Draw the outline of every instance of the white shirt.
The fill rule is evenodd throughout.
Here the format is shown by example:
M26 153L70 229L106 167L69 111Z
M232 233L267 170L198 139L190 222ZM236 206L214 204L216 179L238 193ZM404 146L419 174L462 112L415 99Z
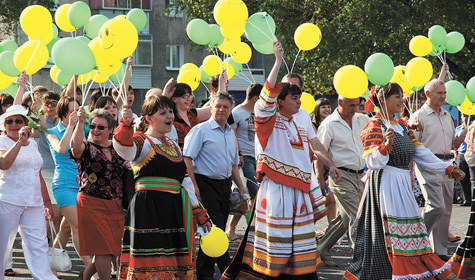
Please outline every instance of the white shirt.
M41 187L39 174L43 161L36 142L31 138L28 146L22 146L15 160L10 168L6 170L0 170L0 201L5 202L19 206L39 206L43 205L43 200L41 192ZM0 151L7 151L16 143L5 135L0 135Z
M363 114L355 113L352 119L352 125L351 129L346 121L342 119L337 109L332 114L325 119L319 127L317 135L319 139L324 146L328 153L337 167L343 167L354 170L362 170L365 166L365 161L362 157L363 153L363 145L360 136L365 126L369 122L369 117Z

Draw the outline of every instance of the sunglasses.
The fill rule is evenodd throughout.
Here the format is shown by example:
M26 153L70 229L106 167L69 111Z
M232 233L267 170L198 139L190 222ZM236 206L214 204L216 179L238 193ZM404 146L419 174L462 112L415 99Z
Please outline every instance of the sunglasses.
M360 110L364 110L365 106L364 104L359 104L358 107Z
M15 121L15 124L23 124L23 120L22 119L18 119L12 120L14 119L8 119L10 120L5 120L5 123L9 125L13 124Z
M54 107L56 107L58 103L58 101L45 101L44 104L48 106L50 105Z
M89 126L90 130L93 130L97 128L97 129L102 130L100 131L107 129L105 128L109 128L107 126L97 125L97 126L93 124L90 124Z

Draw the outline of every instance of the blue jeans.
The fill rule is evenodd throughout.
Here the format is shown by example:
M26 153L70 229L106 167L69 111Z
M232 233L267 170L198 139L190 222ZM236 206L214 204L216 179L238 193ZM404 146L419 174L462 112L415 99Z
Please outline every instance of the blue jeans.
M259 186L257 183L256 176L256 161L254 157L250 156L243 156L244 161L244 165L242 169L244 176L246 179L246 185L251 199L255 199Z

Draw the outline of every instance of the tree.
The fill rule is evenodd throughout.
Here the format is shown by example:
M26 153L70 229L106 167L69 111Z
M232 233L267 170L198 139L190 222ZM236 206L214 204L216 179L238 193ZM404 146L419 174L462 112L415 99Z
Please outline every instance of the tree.
M458 54L446 54L451 71L457 80L466 83L475 72L475 55L475 31L472 25L475 19L475 1L456 1L449 4L445 1L439 0L426 1L420 0L305 0L301 1L285 0L244 0L250 15L259 11L265 11L273 17L277 27L276 34L283 42L286 61L290 65L298 51L293 40L293 33L300 24L307 22L315 23L322 30L322 40L316 49L299 53L294 72L304 75L305 91L321 94L334 92L331 83L334 73L342 66L352 64L364 68L365 61L372 53L381 52L390 56L395 65L404 65L413 57L408 48L411 38L417 35L427 35L428 29L435 24L443 26L448 32L458 31L465 36L466 45ZM201 18L211 23L215 22L212 13L216 0L176 0L172 5L179 10L185 9L189 18ZM429 57L437 75L442 63L435 57Z
M22 10L31 5L41 5L49 9L56 8L55 0L0 0L0 22L2 25L1 31L2 35L12 35L15 30L16 24L19 20Z

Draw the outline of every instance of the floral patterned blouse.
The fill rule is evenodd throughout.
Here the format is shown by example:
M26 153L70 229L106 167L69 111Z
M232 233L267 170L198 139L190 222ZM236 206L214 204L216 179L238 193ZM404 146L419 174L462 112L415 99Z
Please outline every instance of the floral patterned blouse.
M73 162L77 163L77 167L79 174L79 191L87 195L102 199L115 200L122 199L123 187L122 176L125 170L124 164L125 160L120 157L115 150L112 144L107 147L102 147L93 143L88 141L84 141L85 149L81 157L82 158L74 158L70 150L69 156ZM108 149L112 157L110 162L103 151Z
M179 115L180 114L175 114L175 116L174 125L177 131L178 137L178 143L181 149L183 148L184 142L185 137L191 129L195 126L200 123L200 122L197 115L197 111L196 109L192 109L187 111L187 115L190 123L190 125L187 124L185 120L182 119Z

